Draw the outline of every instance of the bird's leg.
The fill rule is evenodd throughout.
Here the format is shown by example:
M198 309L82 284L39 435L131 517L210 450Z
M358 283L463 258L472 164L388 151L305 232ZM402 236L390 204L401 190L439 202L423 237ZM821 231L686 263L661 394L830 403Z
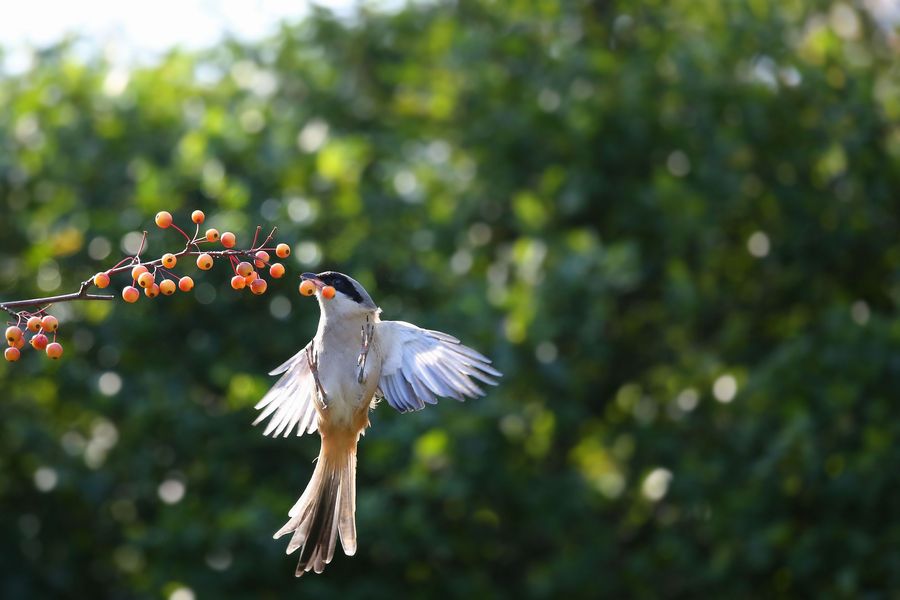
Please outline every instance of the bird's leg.
M367 324L361 327L361 351L358 358L358 375L357 377L358 383L365 383L365 369L370 345L374 335L374 324L369 323L369 319L367 316Z
M318 373L318 352L313 341L306 350L307 359L310 371L312 373L320 399L323 408L327 408L328 398L327 400L327 395L321 383Z

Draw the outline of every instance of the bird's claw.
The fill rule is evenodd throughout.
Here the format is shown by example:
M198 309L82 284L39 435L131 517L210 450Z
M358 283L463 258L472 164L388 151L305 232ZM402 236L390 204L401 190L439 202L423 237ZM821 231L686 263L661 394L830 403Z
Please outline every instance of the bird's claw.
M361 351L358 358L358 372L357 379L360 384L364 383L366 379L365 374L365 370L368 354L372 340L374 336L374 324L369 323L367 318L367 324L361 327Z
M328 400L327 395L321 383L318 373L318 352L313 342L306 350L307 361L315 383L322 407L324 409L328 407Z

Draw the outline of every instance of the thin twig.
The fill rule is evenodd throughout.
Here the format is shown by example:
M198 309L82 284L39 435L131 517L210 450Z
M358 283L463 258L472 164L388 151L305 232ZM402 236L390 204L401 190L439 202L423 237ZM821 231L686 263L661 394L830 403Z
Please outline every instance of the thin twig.
M272 240L277 232L277 226L275 226L265 239L260 246L260 247L253 249L256 250L260 250L265 248L261 248L264 246Z

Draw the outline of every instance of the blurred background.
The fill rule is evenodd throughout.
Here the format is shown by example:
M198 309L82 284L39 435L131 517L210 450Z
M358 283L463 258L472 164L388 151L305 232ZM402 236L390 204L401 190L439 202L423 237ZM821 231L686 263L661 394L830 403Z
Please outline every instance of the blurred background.
M208 224L247 240L256 225L276 225L294 248L287 275L260 298L230 290L224 264L206 274L179 267L197 281L195 292L149 301L58 305L65 359L52 363L32 351L0 370L0 596L6 598L123 598L434 597L889 597L900 589L900 420L895 416L900 386L900 200L900 8L889 0L716 2L711 0L606 1L468 0L298 7L292 2L178 2L135 13L98 0L66 18L51 1L3 21L0 87L0 298L11 299L63 292L132 251L142 229L151 229L150 256L181 247L177 234L152 227L153 214L165 208L184 225L195 207L206 211ZM264 374L303 346L314 333L319 309L295 290L299 272L334 268L360 279L389 317L452 333L494 358L506 377L486 398L461 404L451 401L405 416L382 404L360 446L357 556L337 554L324 575L295 580L285 541L270 539L309 480L318 437L271 439L252 426L254 404L274 381Z

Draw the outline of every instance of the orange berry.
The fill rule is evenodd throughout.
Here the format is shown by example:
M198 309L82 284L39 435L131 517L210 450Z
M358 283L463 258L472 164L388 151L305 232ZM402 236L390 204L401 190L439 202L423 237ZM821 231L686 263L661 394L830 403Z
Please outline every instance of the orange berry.
M249 262L243 261L236 266L236 273L242 277L247 277L253 270L252 266Z
M307 296L311 296L315 294L316 288L315 284L310 280L303 280L299 287L299 291L301 295Z
M259 278L254 280L250 285L251 292L256 295L262 295L266 291L267 287L267 282L263 279Z
M46 346L46 352L47 356L54 360L58 359L62 356L63 352L63 348L61 344L57 342L53 342Z
M169 227L173 221L172 215L166 211L161 211L156 215L155 220L157 226L164 229Z
M219 234L218 230L212 228L207 230L205 236L206 240L210 242L216 242L219 238Z
M144 272L146 273L141 274L137 281L139 286L146 289L150 287L154 284L155 280L154 275L148 272Z
M40 333L33 336L30 342L33 347L38 350L44 350L47 346L49 341L46 335Z
M176 285L174 281L170 279L163 279L159 284L159 291L164 295L170 296L175 293L176 289Z
M161 260L162 264L167 268L172 268L176 266L177 262L177 257L171 253L167 253L163 255Z
M33 316L28 319L27 323L27 327L29 331L35 332L39 331L41 327L41 317Z
M196 262L197 266L202 270L209 270L212 268L214 261L212 257L208 254L204 253L199 255Z
M144 291L145 295L149 298L153 298L157 297L160 293L160 286L154 282L151 286L145 288Z
M191 219L195 224L202 224L205 219L205 214L200 210L196 210L192 212Z
M249 275L245 277L246 284L250 284L258 278L258 273L255 271L251 271Z
M330 299L334 298L336 291L333 286L324 286L321 293L325 299Z
M221 236L221 242L224 247L229 249L234 247L236 243L236 237L234 233L230 232L224 232Z
M255 264L257 268L261 269L267 266L270 256L267 252L263 251L258 251L255 256L256 256Z
M138 265L133 268L131 273L132 275L132 279L136 281L143 273L147 273L148 271L147 267L143 265Z
M291 249L289 245L285 243L281 243L276 246L276 255L280 258L286 258L291 254Z
M41 326L44 330L49 332L53 332L57 331L58 327L58 322L57 318L51 315L47 315L42 318L41 322Z
M21 349L25 344L25 340L24 336L20 338L19 339L12 347L19 349Z
M191 277L185 276L180 279L178 285L179 289L183 292L188 292L192 290L194 286L194 283Z
M235 275L231 280L231 287L236 290L244 289L246 285L246 281L244 277L239 275Z
M123 289L122 294L123 299L127 302L132 303L136 302L139 298L140 293L137 288L132 286L128 286Z
M16 326L9 326L5 332L5 336L9 346L14 346L23 335L21 329Z
M4 358L9 362L14 362L18 361L21 355L20 350L14 347L8 347L4 352Z
M279 263L273 263L269 269L269 273L271 277L277 279L282 277L285 273L285 269L283 265Z
M110 280L108 273L102 272L103 273L98 273L94 276L93 281L94 285L98 288L103 289L109 286Z

